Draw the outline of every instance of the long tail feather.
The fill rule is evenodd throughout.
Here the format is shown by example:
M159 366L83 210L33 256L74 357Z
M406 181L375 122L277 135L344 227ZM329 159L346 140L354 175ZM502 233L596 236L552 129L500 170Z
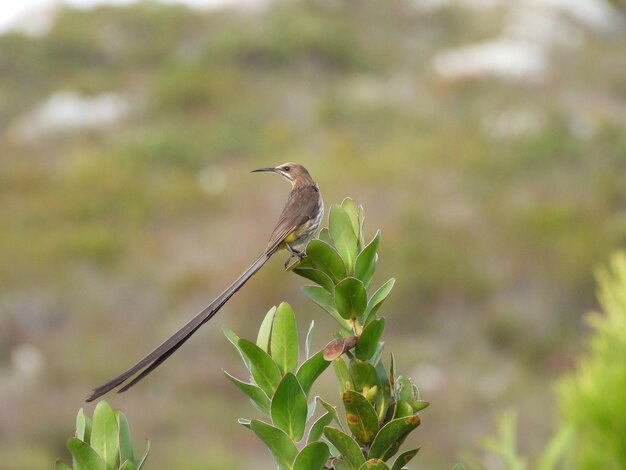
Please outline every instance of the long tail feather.
M108 382L94 389L92 393L86 399L87 403L92 401L121 385L140 371L143 371L130 382L120 389L119 393L127 390L145 377L163 362L190 338L200 327L214 316L219 310L267 261L276 250L273 249L264 253L256 260L227 288L209 305L175 333L150 353L126 371Z

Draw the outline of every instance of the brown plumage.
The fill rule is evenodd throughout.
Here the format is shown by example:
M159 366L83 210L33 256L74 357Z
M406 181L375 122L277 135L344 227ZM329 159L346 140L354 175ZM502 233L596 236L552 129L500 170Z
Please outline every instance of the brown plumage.
M323 215L323 202L317 185L303 166L295 163L287 163L277 167L257 169L253 171L270 171L280 174L292 183L292 190L264 251L243 273L210 304L170 337L150 353L126 371L103 385L96 387L85 401L92 401L122 384L134 376L132 380L124 385L117 393L126 391L150 373L170 356L196 332L200 327L214 316L219 310L267 261L273 254L282 249L287 249L291 255L286 264L295 256L301 258L308 242L315 234L320 225Z

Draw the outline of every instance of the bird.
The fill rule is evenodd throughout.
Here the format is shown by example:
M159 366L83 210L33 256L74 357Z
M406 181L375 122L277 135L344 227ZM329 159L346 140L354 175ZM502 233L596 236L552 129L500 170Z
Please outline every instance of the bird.
M305 167L296 163L286 163L275 167L266 167L253 170L251 172L271 172L279 174L291 183L292 187L286 203L270 236L266 248L256 260L231 284L206 307L177 331L142 359L118 376L92 390L86 401L90 402L122 385L118 393L126 391L144 378L174 353L204 324L209 321L240 288L277 252L286 249L290 255L284 266L288 269L306 256L306 247L310 240L314 238L321 224L324 212L324 206L319 187ZM295 257L295 263L290 263Z

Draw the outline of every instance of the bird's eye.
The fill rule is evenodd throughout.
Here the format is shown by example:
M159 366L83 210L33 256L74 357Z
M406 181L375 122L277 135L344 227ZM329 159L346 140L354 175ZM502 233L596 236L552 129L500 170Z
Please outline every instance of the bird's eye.
M287 172L291 169L290 168L289 166L285 166L287 167L283 167L283 170Z

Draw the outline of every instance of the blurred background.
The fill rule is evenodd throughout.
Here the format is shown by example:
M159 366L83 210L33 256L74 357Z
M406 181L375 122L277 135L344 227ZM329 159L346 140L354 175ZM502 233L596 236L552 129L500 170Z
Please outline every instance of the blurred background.
M292 161L305 164L319 183L327 206L349 195L365 206L370 238L379 227L383 234L376 285L395 275L397 287L383 309L388 319L387 343L396 354L400 368L416 379L422 398L432 403L413 439L423 448L411 468L450 468L466 453L476 453L478 439L494 431L493 414L505 408L518 408L521 446L531 454L542 447L558 422L552 381L571 369L586 330L580 316L595 305L593 269L626 241L626 2L602 0L301 0L198 0L186 2L70 1L1 2L0 22L0 469L50 468L57 457L67 458L64 442L74 431L74 416L90 389L134 363L206 304L262 250L290 187L275 175L250 175L249 169ZM249 403L222 375L222 368L243 376L237 354L221 333L222 323L252 339L267 308L286 299L295 307L302 335L310 319L316 319L315 348L325 345L335 326L300 291L303 279L283 273L283 259L275 259L235 296L212 322L153 375L127 394L104 397L128 415L137 445L149 437L152 447L148 468L223 469L272 467L271 459L254 435L237 424L236 418L258 416ZM337 394L330 371L317 393Z

